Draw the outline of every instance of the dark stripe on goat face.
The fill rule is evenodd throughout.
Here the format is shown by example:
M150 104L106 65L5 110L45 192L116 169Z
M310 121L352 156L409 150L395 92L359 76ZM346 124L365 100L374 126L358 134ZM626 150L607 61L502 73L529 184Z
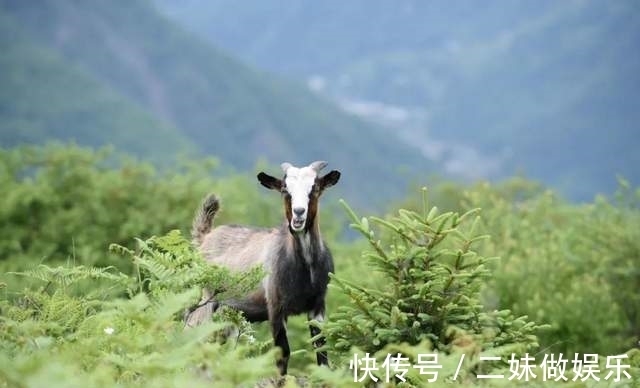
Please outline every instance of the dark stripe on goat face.
M320 192L315 184L309 196L308 208L305 229L306 232L310 231L314 224L316 217L318 209L318 204Z
M287 223L290 229L290 227L292 219L292 212L291 195L285 191L283 193L284 203L284 207Z

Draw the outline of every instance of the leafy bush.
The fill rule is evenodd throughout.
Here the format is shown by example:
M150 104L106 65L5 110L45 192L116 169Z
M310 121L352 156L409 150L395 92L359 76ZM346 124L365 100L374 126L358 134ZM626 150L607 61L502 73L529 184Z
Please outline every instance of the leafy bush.
M637 263L640 257L640 243L637 226L640 222L640 212L637 205L614 204L602 197L592 204L575 205L566 203L551 191L542 191L530 196L517 196L508 186L504 188L481 185L466 194L466 206L479 206L487 209L482 228L494 237L481 248L488 254L502 256L501 264L495 267L495 276L487 296L487 301L497 308L511 308L517 314L528 315L538 322L548 323L550 327L539 334L542 347L552 352L617 354L637 345L640 335L637 331L639 306L637 293L638 279Z
M271 224L282 217L279 206L270 205L270 197L261 195L253 176L236 176L224 173L215 160L185 161L182 165L160 171L151 166L114 153L109 148L97 151L74 146L50 145L45 147L26 147L10 150L0 150L0 185L3 189L3 200L0 206L0 266L6 271L19 270L38 262L57 264L64 262L93 266L114 266L127 274L132 268L131 264L108 252L109 243L131 246L134 236L146 237L163 234L172 229L188 230L195 210L206 193L214 191L223 199L223 207L216 222L247 222L259 225Z
M482 182L469 186L456 185L449 183L433 188L435 201L457 209L483 208L483 216L478 226L479 232L492 236L475 247L483 255L501 257L490 266L494 275L483 291L483 302L489 308L512 310L516 316L525 315L547 327L537 333L541 348L547 352L617 354L637 346L640 339L638 315L640 304L637 291L639 283L637 265L640 255L640 242L637 226L640 222L640 190L633 191L625 181L621 180L620 192L612 198L599 197L592 203L577 204L566 202L555 193L534 182L521 178L515 178L498 184ZM407 209L418 210L422 205L410 197L400 205Z

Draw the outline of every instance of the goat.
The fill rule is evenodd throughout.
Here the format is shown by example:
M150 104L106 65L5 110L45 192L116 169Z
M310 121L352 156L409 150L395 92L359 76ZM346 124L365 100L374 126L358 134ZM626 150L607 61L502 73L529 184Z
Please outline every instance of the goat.
M323 322L325 314L325 297L330 273L334 272L333 256L321 236L318 219L318 201L324 190L338 183L341 173L334 169L322 177L318 175L328 163L323 161L316 161L307 166L299 168L287 163L281 163L285 178L279 179L262 172L257 175L258 181L266 188L280 192L283 198L286 221L280 227L266 228L232 225L223 225L212 228L212 221L219 208L219 200L211 193L203 202L193 221L192 238L208 262L239 271L246 270L256 265L262 265L267 273L258 288L244 297L235 300L213 301L215 297L209 290L204 289L202 302L185 318L187 326L196 325L205 320L222 304L242 311L249 322L269 321L275 345L281 348L282 353L276 364L281 375L286 375L290 353L286 327L287 317L307 312L308 319ZM321 336L313 342L318 365L329 365L326 351L316 350L325 344L325 337ZM321 332L317 327L309 325L311 337L315 337Z

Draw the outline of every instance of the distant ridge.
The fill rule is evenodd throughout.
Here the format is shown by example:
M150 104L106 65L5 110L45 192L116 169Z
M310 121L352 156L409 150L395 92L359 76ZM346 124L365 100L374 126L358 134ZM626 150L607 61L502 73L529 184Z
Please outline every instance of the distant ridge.
M249 68L179 27L164 17L148 1L106 2L78 2L67 0L42 0L38 1L0 0L0 11L4 15L1 27L9 32L18 28L26 32L21 43L13 45L17 56L24 47L34 47L32 56L23 55L14 68L45 66L42 76L15 86L15 90L37 89L50 82L60 82L45 101L61 100L59 88L66 89L64 101L81 101L86 104L84 120L66 120L63 126L53 126L51 120L43 120L38 135L16 136L15 127L4 125L0 136L11 144L20 141L73 138L82 144L115 143L116 147L145 154L167 155L167 144L183 149L193 149L193 155L214 155L238 169L250 169L261 159L276 164L286 159L298 164L318 159L328 160L332 167L341 168L345 174L343 190L369 200L382 200L403 193L412 176L428 174L431 165L419 152L401 142L385 130L346 114L329 102L308 92L304 87ZM44 103L34 107L29 117L39 120L59 108L54 104L46 107ZM70 78L63 82L50 75L69 73ZM19 109L13 112L13 121L25 120ZM116 108L105 102L106 96L119 103ZM104 122L101 128L90 120L101 117ZM131 144L147 143L141 150ZM13 100L7 97L4 103L11 107ZM71 112L74 105L70 103L64 109ZM24 94L24 103L29 104L29 96Z
M0 110L0 144L4 147L27 143L41 143L51 140L76 141L82 144L96 147L111 143L121 150L157 161L164 155L181 150L195 149L194 145L174 127L160 120L130 99L118 93L82 68L70 63L59 53L32 40L16 23L5 14L0 12Z
M578 200L589 200L597 193L611 193L617 188L616 173L624 176L636 185L640 184L640 76L640 3L636 0L603 1L599 0L567 1L485 0L480 7L475 0L441 1L404 0L380 2L366 0L301 2L297 0L264 0L245 7L234 6L234 0L154 0L170 17L257 67L303 79L320 79L324 93L344 99L384 103L414 115L404 124L409 142L426 150L437 148L444 171L471 177L481 176L498 179L520 172L535 178Z

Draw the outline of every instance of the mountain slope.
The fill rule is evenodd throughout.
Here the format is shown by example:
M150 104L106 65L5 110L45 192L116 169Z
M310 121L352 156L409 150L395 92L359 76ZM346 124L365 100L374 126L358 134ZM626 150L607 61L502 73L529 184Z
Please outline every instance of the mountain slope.
M42 0L35 3L12 0L0 0L1 7L40 44L58 52L67 60L169 124L178 128L205 153L216 155L237 168L252 168L258 160L266 159L274 164L287 160L304 164L316 159L327 159L333 167L344 169L346 191L368 198L381 198L402 192L408 180L407 175L422 174L431 165L418 151L402 143L383 129L346 114L326 100L314 95L299 85L254 70L229 57L178 27L155 11L151 4L145 1L130 1L125 4L106 2L85 3L68 0ZM364 171L376 171L378 178L370 179Z
M74 140L84 145L98 146L110 143L125 151L158 160L160 156L177 150L194 148L190 142L174 128L158 120L128 99L118 94L83 70L72 66L54 51L35 43L7 16L0 13L0 105L0 145L11 146L23 143L42 143L49 139Z
M212 41L260 67L305 79L312 77L324 92L343 101L352 100L385 104L410 119L394 123L405 132L410 143L420 146L450 171L472 177L485 176L497 178L520 171L561 189L575 199L587 199L597 192L610 192L616 187L615 174L623 174L635 183L640 182L639 155L636 150L640 144L640 51L636 49L640 38L640 6L633 0L606 2L596 0L574 1L485 1L480 8L475 1L464 0L454 3L405 0L384 3L359 0L347 2L331 0L309 4L291 0L271 0L254 7L235 7L230 0L156 0L165 12Z
M640 162L640 155L636 151L640 143L640 74L640 58L636 46L640 39L640 8L629 2L619 2L607 7L603 3L585 2L580 6L570 3L560 3L541 18L527 22L510 31L499 45L476 44L472 49L475 53L485 51L483 59L475 62L474 70L478 75L450 90L448 99L458 102L457 106L434 111L433 135L451 141L462 139L487 153L508 152L505 162L507 171L522 170L535 177L541 177L579 198L587 198L597 191L610 191L615 185L615 174L623 174L636 183L640 181L640 173L636 167Z

